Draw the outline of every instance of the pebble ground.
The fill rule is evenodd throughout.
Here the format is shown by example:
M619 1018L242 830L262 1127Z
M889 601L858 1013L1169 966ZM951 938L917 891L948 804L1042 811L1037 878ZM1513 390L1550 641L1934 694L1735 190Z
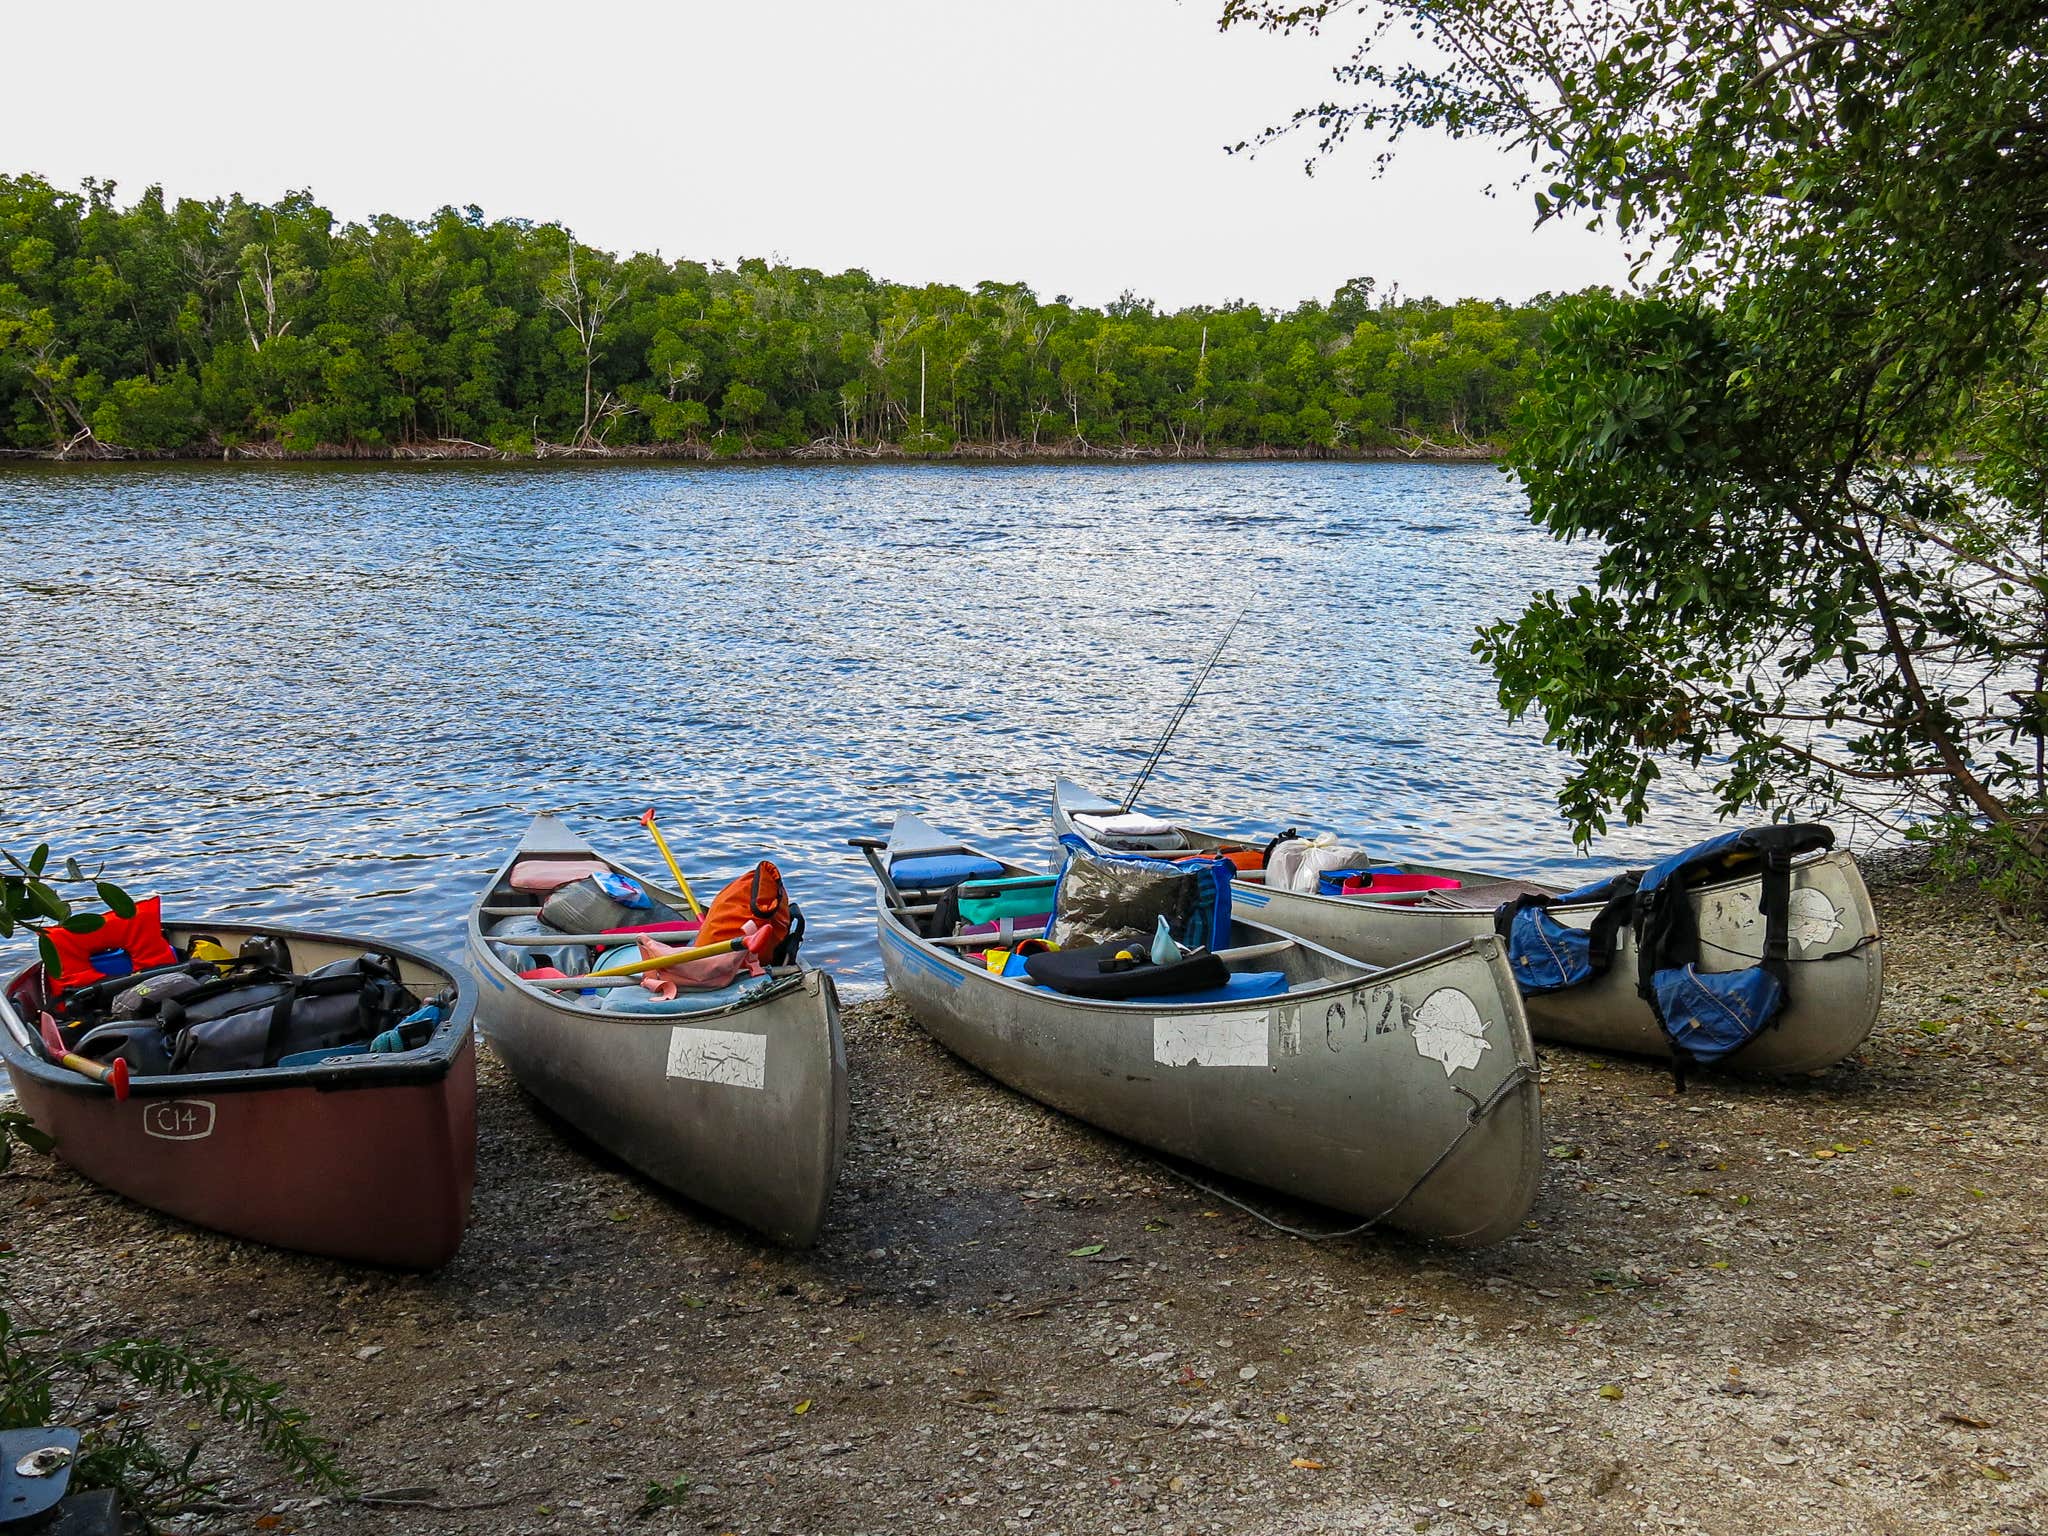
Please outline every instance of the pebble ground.
M228 1240L161 1219L32 1156L0 1181L14 1307L81 1341L121 1330L181 1338L284 1381L377 1503L310 1499L214 1433L205 1460L226 1475L215 1508L172 1529L525 1536L567 1532L736 1533L1020 1532L1038 1536L1441 1532L2048 1533L2048 939L1999 925L1985 906L1896 877L1877 893L1888 940L1885 1017L1856 1061L1795 1084L1700 1078L1681 1096L1659 1065L1543 1049L1548 1177L1528 1228L1498 1248L1468 1253L1382 1235L1318 1245L1287 1237L1187 1186L1146 1156L1008 1092L947 1056L887 999L848 1012L854 1117L842 1181L823 1241L811 1253L782 1254L634 1178L538 1111L485 1056L475 1223L456 1262L427 1278L368 1272ZM142 1406L173 1439L204 1432L187 1410Z

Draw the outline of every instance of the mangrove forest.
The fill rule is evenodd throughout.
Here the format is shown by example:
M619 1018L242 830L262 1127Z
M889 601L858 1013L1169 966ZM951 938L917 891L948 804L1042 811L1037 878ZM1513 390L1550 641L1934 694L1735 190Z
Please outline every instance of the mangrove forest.
M109 181L67 190L34 175L0 176L0 451L58 456L667 453L684 456L913 454L1377 455L1488 452L1500 439L1552 306L1403 296L1362 277L1284 313L1243 301L1165 311L1129 292L1099 309L1012 282L918 286L747 259L730 264L595 250L561 227L446 207L422 221L386 216L345 224L305 192L276 201L168 199L154 186L123 207Z

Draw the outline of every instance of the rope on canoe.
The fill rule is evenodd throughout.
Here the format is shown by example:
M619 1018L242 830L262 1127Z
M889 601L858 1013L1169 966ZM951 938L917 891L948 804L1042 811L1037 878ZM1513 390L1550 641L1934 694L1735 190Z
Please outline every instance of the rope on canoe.
M1466 1125L1393 1202L1376 1214L1349 1228L1321 1231L1295 1227L1159 1158L1150 1159L1157 1167L1219 1201L1229 1205L1283 1233L1315 1243L1359 1235L1379 1225L1394 1214L1452 1157L1467 1137L1513 1089L1534 1078L1533 1069L1519 1063L1483 1102L1455 1083L1452 1088L1473 1102Z

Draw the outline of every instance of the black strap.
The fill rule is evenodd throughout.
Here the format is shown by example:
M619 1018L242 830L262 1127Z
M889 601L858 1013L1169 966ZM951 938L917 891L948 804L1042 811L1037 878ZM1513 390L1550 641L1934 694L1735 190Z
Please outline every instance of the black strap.
M1590 960L1596 976L1604 974L1610 969L1617 946L1620 930L1631 923L1638 887L1643 874L1638 871L1626 871L1615 879L1611 894L1589 926Z
M790 909L790 925L787 935L774 956L774 963L780 965L794 965L805 934L806 923L802 908L792 902Z
M282 1048L288 1032L293 1008L304 993L305 983L294 980L280 995L273 1007L266 1034L262 1058L265 1067L274 1066L285 1053Z
M1596 914L1588 929L1589 947L1588 958L1593 978L1603 975L1611 968L1621 928L1632 922L1640 872L1628 871L1616 878L1610 895ZM1511 938L1514 920L1524 910L1558 905L1558 897L1539 893L1525 893L1496 908L1494 914L1495 932L1505 941Z
M1762 968L1774 977L1783 989L1789 992L1789 907L1793 855L1790 849L1780 846L1766 851L1759 906L1765 921L1765 946Z
M766 921L776 916L778 903L771 903L764 908L761 903L762 874L765 864L758 863L753 873L749 896L749 906L752 916L759 920Z
M1290 826L1267 843L1261 853L1261 865L1262 869L1270 860L1270 856L1276 848L1287 841L1299 839L1301 833L1294 827Z

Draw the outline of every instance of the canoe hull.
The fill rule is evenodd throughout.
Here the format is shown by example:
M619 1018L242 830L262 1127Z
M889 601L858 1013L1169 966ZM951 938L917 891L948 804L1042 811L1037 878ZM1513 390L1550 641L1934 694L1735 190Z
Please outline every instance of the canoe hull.
M1794 942L1787 1007L1770 1029L1722 1063L1726 1069L1749 1074L1783 1075L1824 1069L1855 1053L1874 1027L1882 998L1882 944L1866 888L1850 854L1835 852L1797 868L1793 884L1845 917L1841 932L1813 945ZM1429 949L1494 932L1491 913L1380 905L1239 886L1233 888L1233 900L1265 922L1373 964L1394 964ZM1610 972L1581 987L1524 999L1533 1033L1542 1040L1613 1052L1669 1057L1668 1039L1636 989L1636 950L1632 930L1622 930ZM1745 969L1762 957L1762 929L1755 910L1761 881L1750 879L1705 888L1691 897L1701 927L1703 971ZM1552 913L1569 926L1586 927L1594 909L1565 907Z
M472 984L395 945L282 929L206 924L204 930L234 945L234 936L258 932L286 938L301 970L366 949L400 954L410 984L458 984L456 1012L409 1063L398 1057L296 1073L236 1073L138 1077L127 1101L29 1055L23 1046L24 1010L9 1002L0 1041L19 1106L57 1140L56 1154L88 1179L141 1204L235 1237L337 1259L409 1269L436 1269L453 1257L464 1235L474 1184L477 1098Z
M1795 865L1792 883L1794 914L1788 1005L1770 1029L1716 1067L1749 1075L1785 1075L1821 1070L1853 1055L1876 1025L1883 989L1882 943L1874 907L1852 854L1836 850ZM1233 906L1255 920L1373 965L1392 965L1494 932L1492 912L1304 894L1238 881L1232 888ZM1524 998L1531 1031L1540 1040L1592 1049L1669 1058L1669 1039L1637 991L1634 932L1623 928L1610 972L1581 987ZM1704 886L1690 894L1702 939L1702 971L1742 970L1759 962L1763 943L1758 876ZM1551 908L1557 920L1582 929L1591 923L1597 903ZM1055 832L1077 832L1068 813L1074 802L1055 793ZM1499 878L1462 871L1429 869L1474 881Z
M1324 987L1237 1004L1174 1006L1169 998L1113 1004L1081 1000L990 975L983 966L913 936L884 904L878 906L878 937L889 985L927 1032L955 1055L1020 1092L1135 1143L1356 1216L1468 1246L1499 1241L1522 1226L1541 1178L1541 1126L1534 1054L1501 944L1493 937L1390 971L1371 973L1329 957L1350 974ZM1240 923L1237 943L1279 937Z
M806 1246L816 1239L837 1177L848 1115L846 1063L835 987L824 973L808 968L729 1008L677 1016L611 1015L555 1001L523 982L491 952L478 914L470 922L468 960L482 983L481 1029L524 1091L591 1140L665 1188L788 1246ZM557 823L543 834L559 844L565 835Z

